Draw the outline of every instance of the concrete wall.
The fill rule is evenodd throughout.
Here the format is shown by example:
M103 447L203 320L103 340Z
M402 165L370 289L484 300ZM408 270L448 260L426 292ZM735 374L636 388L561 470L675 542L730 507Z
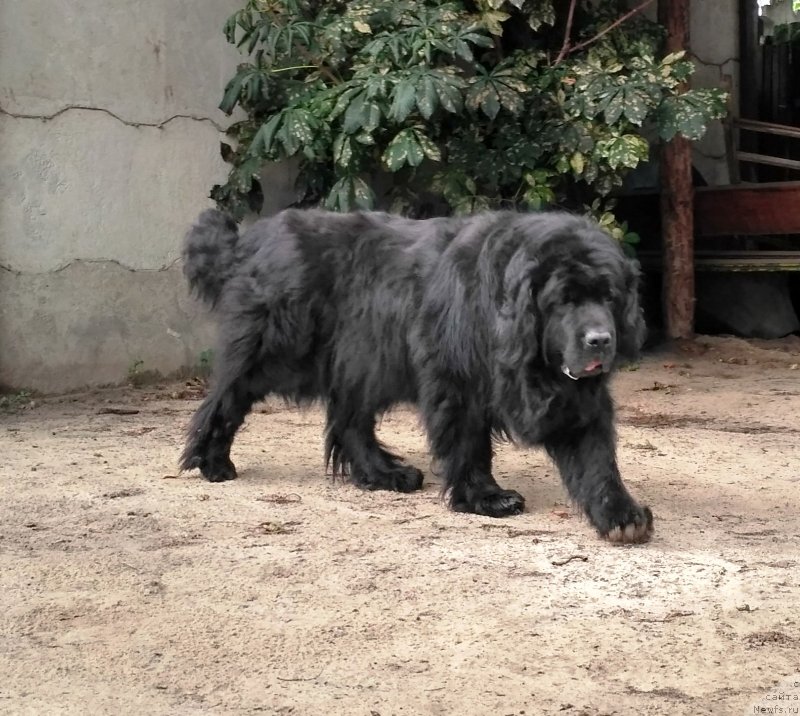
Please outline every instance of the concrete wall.
M692 87L723 88L731 94L730 108L738 112L739 64L739 31L738 0L691 0L690 57L696 67L691 82ZM714 121L708 128L705 136L693 145L693 164L710 185L722 185L730 183L730 173L726 153L725 127L721 121ZM658 179L657 166L650 165L638 171L638 186L654 186ZM657 1L646 8L645 13L651 20L657 20ZM640 4L631 0L630 5L634 6Z
M235 49L226 44L221 29L226 17L240 5L239 0L143 0L134 4L121 0L30 0L0 4L0 385L55 391L124 380L130 366L140 360L142 368L169 372L195 362L212 341L211 325L187 296L177 260L182 234L199 211L212 203L206 198L211 185L225 177L227 170L218 153L220 130L229 120L216 109L225 82L240 59Z
M691 7L691 17L690 40L692 55L696 68L692 81L693 87L721 87L732 93L729 105L734 112L738 112L739 66L739 31L738 0L693 0ZM726 153L725 135L722 122L716 121L710 125L705 136L693 146L693 162L710 185L730 184L730 173Z

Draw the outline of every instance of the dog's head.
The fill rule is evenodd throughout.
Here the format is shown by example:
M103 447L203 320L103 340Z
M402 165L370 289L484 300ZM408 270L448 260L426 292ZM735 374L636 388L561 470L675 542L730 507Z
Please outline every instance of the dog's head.
M578 380L608 373L618 362L635 359L644 340L645 328L638 296L639 273L637 264L625 256L618 244L597 226L587 221L571 219L553 236L530 247L524 241L506 267L504 279L504 300L501 312L500 331L501 349L511 362L542 363L569 379Z

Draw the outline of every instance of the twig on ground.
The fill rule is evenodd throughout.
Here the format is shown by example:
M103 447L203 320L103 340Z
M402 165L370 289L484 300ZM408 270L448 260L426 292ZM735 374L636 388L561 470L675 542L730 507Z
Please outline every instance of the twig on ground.
M579 554L575 555L571 555L562 559L552 559L551 562L554 566L563 566L573 561L577 561L588 562L588 556Z

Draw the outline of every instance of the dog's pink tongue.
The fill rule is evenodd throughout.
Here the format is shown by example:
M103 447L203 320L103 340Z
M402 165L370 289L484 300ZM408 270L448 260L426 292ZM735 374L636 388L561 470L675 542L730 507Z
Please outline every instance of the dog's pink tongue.
M591 362L584 368L585 372L591 372L602 366L602 362L596 360Z

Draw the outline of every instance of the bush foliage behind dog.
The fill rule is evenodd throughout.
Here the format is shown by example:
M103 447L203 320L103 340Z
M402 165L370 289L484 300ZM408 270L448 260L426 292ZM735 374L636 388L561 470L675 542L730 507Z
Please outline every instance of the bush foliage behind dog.
M616 462L613 409L608 377L620 360L635 358L643 338L644 326L638 301L638 270L614 241L589 220L562 213L523 214L496 212L461 218L413 220L376 212L337 214L314 210L288 210L262 220L240 236L232 219L215 210L204 211L185 239L184 270L191 288L216 310L219 332L213 386L191 423L182 468L198 468L209 481L223 481L237 476L229 454L234 436L254 402L274 393L299 402L322 399L327 407L326 460L361 488L412 491L422 487L422 473L385 449L375 437L376 417L398 402L415 402L421 411L433 453L442 466L447 497L453 510L500 517L520 513L525 503L520 493L500 487L491 475L492 437L505 436L529 445L543 445L557 464L567 489L601 535L619 542L645 541L652 533L652 513L633 499L622 482Z

